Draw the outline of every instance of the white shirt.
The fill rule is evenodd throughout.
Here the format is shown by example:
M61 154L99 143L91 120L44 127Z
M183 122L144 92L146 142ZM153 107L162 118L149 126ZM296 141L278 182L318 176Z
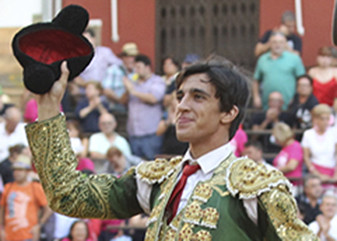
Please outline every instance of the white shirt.
M9 151L8 149L13 146L18 144L22 144L28 147L28 143L24 127L26 123L18 123L13 133L9 134L6 132L5 127L5 122L1 122L3 123L0 123L0 162L1 162L9 156Z
M337 217L336 215L331 219L330 224L330 228L328 234L335 239L337 239ZM313 221L315 222L311 222L308 227L316 234L318 234L319 230L319 226L317 221ZM319 237L321 240L322 241L326 241L326 239L324 235L323 234Z
M231 144L228 143L220 147L211 151L196 159L192 158L189 149L185 154L181 163L182 166L184 162L189 160L191 163L196 162L200 165L200 169L196 172L188 177L186 184L184 188L178 208L177 213L179 213L186 205L194 189L198 183L208 180L212 177L214 170L220 165L222 161L226 159L232 152ZM150 213L150 196L152 188L152 185L150 185L144 181L137 179L137 188L138 186L137 197L140 205L146 213ZM245 207L248 215L254 223L257 223L257 198L247 200L243 200L244 207ZM178 176L177 181L178 182L180 178Z
M60 239L68 236L69 234L70 228L73 223L79 219L77 218L69 217L55 212L54 214L55 216L55 223L54 238L56 239Z
M105 135L105 134L101 132L99 133L93 134L89 139L89 152L97 152L105 155L110 147L114 146L118 148L125 156L130 156L131 154L131 150L129 144L125 138L116 133L115 134L115 138L113 143L111 143Z
M325 167L330 168L335 168L336 160L334 155L335 151L335 146L337 142L337 134L335 128L330 127L323 135L319 135L313 128L305 131L301 143L302 147L310 149L311 155L311 161L315 164Z

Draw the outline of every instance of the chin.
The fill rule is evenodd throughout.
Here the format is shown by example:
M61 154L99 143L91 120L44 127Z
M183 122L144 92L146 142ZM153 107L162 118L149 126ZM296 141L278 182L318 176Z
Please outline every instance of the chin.
M182 142L189 142L191 136L192 135L187 132L182 132L184 131L178 132L177 130L176 135L177 139Z

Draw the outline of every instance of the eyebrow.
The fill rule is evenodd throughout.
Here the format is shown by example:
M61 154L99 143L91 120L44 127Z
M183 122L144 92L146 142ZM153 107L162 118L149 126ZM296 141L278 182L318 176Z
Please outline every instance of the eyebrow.
M189 92L192 93L199 93L205 95L209 97L211 97L211 95L207 92L201 89L197 88L193 88L189 89ZM182 90L177 90L177 95L183 94L185 92Z

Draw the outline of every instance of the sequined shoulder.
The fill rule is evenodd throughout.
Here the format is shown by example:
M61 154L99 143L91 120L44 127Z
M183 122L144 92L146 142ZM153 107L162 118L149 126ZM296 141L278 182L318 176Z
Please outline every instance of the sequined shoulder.
M230 164L227 170L226 177L226 181L228 189L233 196L239 194L239 198L244 199L248 199L256 197L260 195L265 192L269 191L273 188L279 185L283 184L290 190L291 185L289 181L284 176L281 172L275 169L269 171L266 166L262 164L256 164L253 160L243 157L235 160Z
M161 183L166 179L174 172L181 162L182 161L182 157L180 155L169 160L165 159L157 159L154 161L143 162L137 166L136 171L136 177L140 179L145 181L150 184L159 183Z

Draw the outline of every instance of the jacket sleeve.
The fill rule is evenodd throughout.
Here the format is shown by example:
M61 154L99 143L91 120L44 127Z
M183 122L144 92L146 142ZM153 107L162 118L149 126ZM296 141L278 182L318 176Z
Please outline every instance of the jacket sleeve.
M252 160L245 158L239 158L231 164L227 177L227 185L228 189L233 196L237 196L242 200L256 198L258 199L259 210L262 210L258 217L261 230L267 230L266 235L270 237L275 234L280 240L291 241L314 241L319 240L297 216L297 204L289 191L291 185L287 179L281 172L275 169L269 170L262 164L257 164ZM264 225L261 225L261 219L265 220ZM274 240L277 238L267 238L267 240ZM266 229L266 225L271 228Z
M142 210L137 199L137 187L135 175L135 169L130 169L122 178L117 178L109 174L85 176L80 172L75 170L77 165L77 159L71 148L67 129L66 128L65 118L63 114L59 114L58 116L41 122L36 122L26 126L26 131L32 153L34 159L34 163L38 173L50 207L55 211L68 216L83 218L99 218L103 219L126 218L142 212Z
M267 192L264 192L259 198L259 204L263 211L264 210L268 217L277 234L281 240L316 241L320 240L313 233L297 216L297 206L295 200L284 185L280 185Z

